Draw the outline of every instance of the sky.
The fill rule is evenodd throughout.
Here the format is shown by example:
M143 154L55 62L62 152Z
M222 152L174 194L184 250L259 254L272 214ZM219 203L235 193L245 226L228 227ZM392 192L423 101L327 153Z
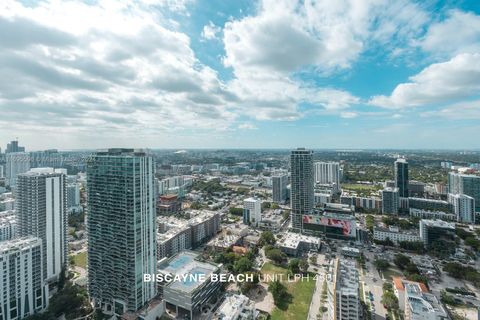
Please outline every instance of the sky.
M301 146L313 148L344 148L479 149L480 143L480 1L388 0L269 0L257 1L235 0L149 0L21 1L1 0L0 8L0 148L17 137L27 150L104 148L109 147L186 148L291 148Z

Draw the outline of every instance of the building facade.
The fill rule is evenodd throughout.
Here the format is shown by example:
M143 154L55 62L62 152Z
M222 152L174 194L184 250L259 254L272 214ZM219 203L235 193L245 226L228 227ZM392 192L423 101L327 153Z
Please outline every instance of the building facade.
M43 253L43 265L44 279L50 282L58 279L67 262L67 232L66 191L65 174L55 172L53 168L39 168L33 169L26 173L19 174L17 180L17 190L16 209L18 228L18 233L19 237L34 236L42 239Z
M35 237L25 237L7 241L0 242L0 319L5 320L17 320L44 311L48 306L48 286L43 277L42 250L42 240Z
M290 159L291 171L291 220L293 229L299 231L303 230L303 215L311 213L314 207L314 181L313 158L313 151L302 148L298 148L298 149L291 151Z
M6 211L0 212L0 241L10 240L11 239L15 238L16 234L17 223L16 220L16 215L14 210L8 210L10 211Z
M404 198L408 198L409 196L409 189L408 191L409 182L408 163L405 158L400 158L395 161L394 165L395 187L398 188L399 196L400 197Z
M340 190L340 164L336 162L314 162L314 182L321 184L332 184L336 193Z
M288 193L287 189L288 181L288 175L284 174L282 175L277 175L272 177L272 194L273 202L280 203L284 203L287 199Z
M448 193L448 201L452 206L453 212L456 216L458 222L471 224L475 224L475 200L473 197L463 194L452 194Z
M391 188L387 187L381 191L382 197L382 213L385 214L398 214L399 204L399 189L397 188Z
M88 255L88 284L89 294L95 306L108 314L122 315L126 312L135 312L148 303L157 294L155 283L143 281L143 274L156 274L156 227L154 177L155 169L153 158L144 151L131 149L109 149L95 153L87 162L87 182L88 212L87 229L89 238Z
M328 319L337 320L357 320L362 319L362 309L360 299L359 278L355 260L337 258L331 262L326 277L327 284L328 314Z
M256 226L258 225L261 220L261 200L259 199L249 198L244 200L243 218L243 222L246 224L250 224Z
M28 153L22 152L11 152L6 155L6 170L5 174L6 178L6 185L14 188L16 185L16 180L18 174L27 172L30 168L30 157Z
M448 192L454 194L464 194L474 198L475 200L475 211L480 213L480 176L450 172L448 176Z

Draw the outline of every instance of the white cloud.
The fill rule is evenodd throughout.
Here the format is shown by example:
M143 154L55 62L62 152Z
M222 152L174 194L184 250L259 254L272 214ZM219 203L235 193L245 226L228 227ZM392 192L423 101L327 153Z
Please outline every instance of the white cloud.
M254 125L251 123L243 123L239 125L238 128L244 130L257 130L258 128Z
M236 74L251 72L260 68L271 72L287 74L308 66L313 66L321 71L350 67L363 50L374 44L389 44L395 37L395 43L402 43L419 34L428 19L421 7L407 0L393 2L385 0L337 0L315 1L265 0L261 2L258 14L229 22L224 27L224 40L226 52L225 65L233 67Z
M336 0L312 1L265 0L260 2L258 14L227 22L223 31L223 38L226 54L224 58L224 65L232 68L235 77L230 86L243 103L245 112L258 119L294 120L304 116L304 112L298 108L301 103L313 104L332 114L340 115L340 111L361 102L359 98L345 91L334 88L311 88L298 80L293 80L292 75L299 71L305 71L326 74L339 69L349 68L364 50L374 44L386 45L395 37L395 43L403 43L421 31L428 18L420 7L406 0L400 1L393 5L387 0L340 1Z
M341 112L340 115L342 118L350 119L351 118L356 118L359 114L355 112L350 112L344 111L346 112Z
M480 120L480 100L476 100L472 101L468 101L464 102L456 103L444 108L434 111L422 112L421 116L426 118L437 117L445 118L451 120Z
M457 55L450 60L446 62L432 64L423 70L417 75L410 77L410 82L400 84L395 88L390 96L374 96L369 103L376 106L388 108L401 108L423 106L435 104L442 104L479 95L480 89L480 53L471 54L466 53Z
M212 21L209 21L209 24L205 25L202 31L201 35L203 39L210 40L217 39L217 35L221 32L221 28L220 27L215 25Z
M148 134L167 132L174 127L177 131L183 129L222 130L233 125L238 115L228 105L237 98L218 78L216 71L200 63L190 47L190 40L185 34L167 29L162 23L167 23L158 11L138 2L101 1L98 6L77 2L40 2L37 6L27 7L18 2L4 1L0 6L0 35L5 41L0 42L0 69L3 75L0 81L0 108L2 112L0 126L8 125L15 130L47 129L54 126L58 132L70 132L85 133L93 127L97 133L115 131L117 137L129 136L138 131Z
M480 16L474 14L469 12L464 12L457 10L452 10L448 13L448 17L444 20L431 25L426 34L418 43L422 49L436 56L445 56L449 57L461 53L475 53L480 52Z

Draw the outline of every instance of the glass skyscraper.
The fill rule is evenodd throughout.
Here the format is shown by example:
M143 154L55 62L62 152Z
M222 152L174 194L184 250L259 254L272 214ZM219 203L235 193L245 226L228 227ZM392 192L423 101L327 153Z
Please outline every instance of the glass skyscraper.
M309 214L312 212L314 204L314 179L313 156L313 151L302 148L291 151L290 161L291 163L291 214L292 228L299 231L302 231L303 227L302 219L304 214Z
M106 313L120 315L128 311L134 312L140 309L156 295L156 284L152 282L143 282L143 274L156 274L156 230L154 176L155 168L153 158L144 151L131 149L110 149L96 153L87 162L87 194L88 198L87 227L89 240L88 253L88 289L95 306L102 309Z
M403 198L407 198L409 197L408 186L409 182L408 167L408 163L405 158L400 158L395 161L394 167L395 183L395 187L398 188L399 193L399 197Z

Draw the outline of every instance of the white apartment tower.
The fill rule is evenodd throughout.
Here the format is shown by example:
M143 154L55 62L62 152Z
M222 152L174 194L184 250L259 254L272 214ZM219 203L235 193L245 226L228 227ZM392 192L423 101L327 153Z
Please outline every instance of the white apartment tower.
M324 184L333 184L335 190L337 193L340 189L340 164L336 162L314 162L314 173L315 183Z
M288 193L287 187L288 183L288 175L286 174L280 174L272 177L272 196L273 202L279 203L283 203L286 201Z
M26 237L0 242L0 319L5 320L14 320L21 319L42 311L48 307L48 286L44 280L42 269L42 240L35 237Z
M453 211L456 216L458 222L471 224L475 224L475 200L473 197L463 194L452 194L448 193L448 202L452 205Z
M16 187L16 181L18 174L26 172L30 169L30 157L28 153L22 152L13 152L6 155L6 170L5 174L6 178L6 184L11 187Z
M249 198L244 200L244 204L243 221L246 224L251 224L256 226L261 220L261 200L259 199Z
M17 230L19 237L32 236L39 237L42 241L43 253L43 269L44 279L50 282L56 280L59 276L66 264L67 258L67 241L66 232L67 226L65 176L64 174L55 172L53 168L37 168L29 171L29 172L18 175L17 184L17 199L16 203L17 221L18 226Z

